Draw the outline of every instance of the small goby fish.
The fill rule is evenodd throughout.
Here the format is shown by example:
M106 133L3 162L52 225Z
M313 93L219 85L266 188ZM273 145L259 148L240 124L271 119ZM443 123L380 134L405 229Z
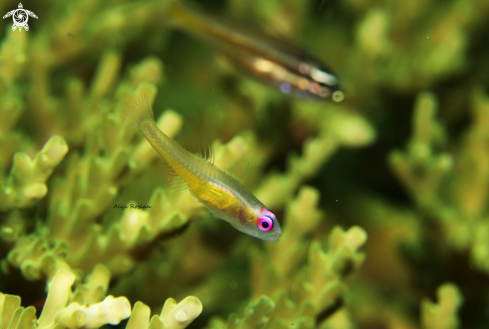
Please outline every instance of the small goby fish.
M263 240L277 242L282 233L280 226L274 214L268 209L250 192L237 180L220 169L208 160L191 153L184 149L174 141L164 134L157 126L154 119L151 105L148 96L149 92L143 92L151 86L139 87L135 94L118 105L117 111L121 116L135 125L158 153L178 176L186 183L195 197L210 210L213 216L225 220L239 231Z
M266 83L278 87L283 94L295 93L298 97L330 100L341 102L344 98L344 94L340 89L338 78L324 65L318 60L299 47L267 35L263 33L254 33L250 30L240 28L231 23L207 16L190 9L178 2L173 2L167 9L170 24L195 36L214 46L236 67L242 71Z

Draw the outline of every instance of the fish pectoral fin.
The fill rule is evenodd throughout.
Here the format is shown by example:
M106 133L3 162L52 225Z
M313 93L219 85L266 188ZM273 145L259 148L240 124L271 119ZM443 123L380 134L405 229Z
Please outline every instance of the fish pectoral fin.
M200 200L198 201L203 204L205 207L204 209L209 212L212 217L216 217L215 218L224 220L222 214L217 210L209 206L204 202Z
M214 209L206 205L206 209L211 213L213 217L219 218L219 216L220 214Z
M159 157L158 164L161 181L161 185L167 189L171 189L182 190L189 188L188 187L187 183L182 179L164 159L160 158Z
M205 207L201 209L202 215L203 216L207 217L211 217L215 219L221 219L216 216L217 214L212 209L207 206L205 206ZM202 202L204 205L206 204Z

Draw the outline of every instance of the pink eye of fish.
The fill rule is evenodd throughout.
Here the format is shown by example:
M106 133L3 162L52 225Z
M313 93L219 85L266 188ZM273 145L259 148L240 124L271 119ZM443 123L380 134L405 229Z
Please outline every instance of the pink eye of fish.
M265 232L270 231L273 227L273 220L266 216L263 216L258 219L258 226L260 230Z

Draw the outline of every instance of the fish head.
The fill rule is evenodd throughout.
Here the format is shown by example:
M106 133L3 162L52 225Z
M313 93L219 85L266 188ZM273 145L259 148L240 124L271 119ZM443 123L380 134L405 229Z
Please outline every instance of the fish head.
M262 205L258 205L250 215L252 218L247 219L247 225L240 230L250 235L265 241L277 242L282 234L280 226L274 214L268 209Z
M335 74L328 68L320 62L312 58L311 59L304 61L299 64L296 72L297 76L293 84L295 88L297 96L303 98L332 100L335 102L341 102L344 98L344 94L340 87L339 80ZM281 84L281 91L283 88Z

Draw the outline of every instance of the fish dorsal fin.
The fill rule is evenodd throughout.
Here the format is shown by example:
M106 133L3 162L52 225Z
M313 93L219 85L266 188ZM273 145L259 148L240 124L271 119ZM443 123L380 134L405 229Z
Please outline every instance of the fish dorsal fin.
M249 166L249 161L243 159L238 163L231 168L232 169L228 171L228 174L237 180L241 183L243 183L246 178L248 172Z
M198 144L198 142L196 146L194 143L179 143L179 144L182 148L195 155L201 158L206 160L210 163L214 164L215 162L215 153L213 148L212 145L204 146Z
M213 164L215 163L215 153L213 148L212 145L208 145L210 146L203 147L199 152L199 155L203 158L207 160L209 162Z

